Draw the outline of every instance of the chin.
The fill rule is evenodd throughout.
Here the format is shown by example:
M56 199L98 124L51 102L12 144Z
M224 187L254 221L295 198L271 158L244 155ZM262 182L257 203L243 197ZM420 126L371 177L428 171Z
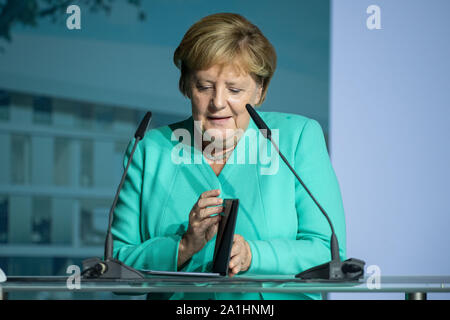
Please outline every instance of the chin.
M206 141L210 141L215 140L213 141L217 143L220 142L224 142L231 139L232 140L235 134L235 132L236 128L227 128L207 127L209 128L205 128L204 137Z
M226 140L227 136L227 130L234 130L230 128L231 129L218 128L210 127L212 128L208 128L204 131L208 131L206 132L206 136L208 136L217 140Z

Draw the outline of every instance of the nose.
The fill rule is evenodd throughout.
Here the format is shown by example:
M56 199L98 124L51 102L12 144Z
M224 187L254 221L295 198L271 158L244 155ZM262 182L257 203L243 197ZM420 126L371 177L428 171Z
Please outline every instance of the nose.
M227 99L226 90L225 90L221 88L216 88L214 91L211 101L211 107L215 109L213 110L220 110L226 108L226 103Z

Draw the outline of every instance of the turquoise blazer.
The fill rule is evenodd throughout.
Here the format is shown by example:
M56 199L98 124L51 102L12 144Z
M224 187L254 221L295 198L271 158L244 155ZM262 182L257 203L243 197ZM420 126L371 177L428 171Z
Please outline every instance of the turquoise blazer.
M192 117L183 121L149 131L137 147L115 209L112 228L114 243L114 257L137 269L144 269L176 271L179 241L187 229L189 213L203 191L220 188L222 198L238 198L240 202L235 233L241 235L248 241L252 254L250 269L236 276L265 275L293 275L330 260L330 239L331 231L326 219L310 197L269 143L258 130L252 119L220 174L216 175L199 150L194 146L193 121ZM345 217L339 185L328 154L321 125L315 120L295 114L257 111L271 129L275 140L278 132L278 147L332 220L339 243L341 259L345 259L346 252ZM240 293L185 293L163 294L152 293L148 298L200 299L320 299L320 294ZM203 249L194 255L181 271L210 272L215 242L215 236ZM132 139L123 160L126 165L134 143Z

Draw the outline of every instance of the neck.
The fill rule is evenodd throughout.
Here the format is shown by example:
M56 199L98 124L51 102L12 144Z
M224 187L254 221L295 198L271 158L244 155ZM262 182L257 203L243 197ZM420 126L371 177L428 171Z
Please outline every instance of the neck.
M230 146L228 146L225 144L218 146L214 146L213 143L214 142L204 141L202 147L202 151L206 159L210 162L214 162L219 161L217 162L223 163L223 161L227 159L237 145L237 141Z

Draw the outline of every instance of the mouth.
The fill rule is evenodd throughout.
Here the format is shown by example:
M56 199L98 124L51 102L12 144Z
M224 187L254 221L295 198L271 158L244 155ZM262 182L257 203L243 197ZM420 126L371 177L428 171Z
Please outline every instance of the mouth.
M207 119L214 124L225 124L233 117L229 116L225 117L212 116L208 116Z

